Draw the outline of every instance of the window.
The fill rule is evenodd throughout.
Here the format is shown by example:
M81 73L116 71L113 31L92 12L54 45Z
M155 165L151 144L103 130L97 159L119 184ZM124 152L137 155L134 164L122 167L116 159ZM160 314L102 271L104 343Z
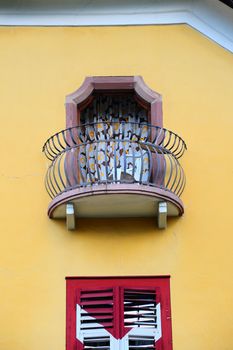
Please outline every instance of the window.
M138 181L149 182L149 156L148 151L140 146L140 143L150 140L148 118L148 105L147 109L139 103L139 98L135 96L132 92L124 93L105 92L103 93L95 93L85 108L81 109L80 114L80 122L81 129L79 135L81 143L76 156L79 160L80 164L80 178L81 182L89 184L104 181L118 181L133 182Z
M88 278L67 278L67 350L163 350L172 350L171 331L170 296L169 285L169 277L118 277Z
M162 122L162 100L161 95L151 90L144 82L141 76L104 76L100 77L87 77L80 88L66 97L66 127L71 128L67 136L67 144L78 144L72 139L78 136L79 145L66 154L66 167L65 172L68 178L67 184L71 187L84 186L92 184L121 183L133 183L137 182L147 184L152 181L160 186L164 186L164 157L157 151L151 153L150 148L146 143L156 139L162 142L163 135ZM78 124L81 128L76 130Z

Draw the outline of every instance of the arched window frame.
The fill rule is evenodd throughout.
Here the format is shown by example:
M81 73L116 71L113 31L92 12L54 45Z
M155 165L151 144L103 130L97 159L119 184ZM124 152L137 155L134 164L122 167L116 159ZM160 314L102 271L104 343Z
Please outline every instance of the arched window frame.
M149 106L148 111L149 123L163 128L162 105L162 96L149 88L145 83L141 76L123 76L119 77L113 76L97 76L95 77L87 77L80 88L66 97L66 127L68 128L76 126L80 124L80 113L91 101L91 96L94 91L98 92L102 92L106 91L111 92L130 91L134 91L139 100L140 105L144 103Z

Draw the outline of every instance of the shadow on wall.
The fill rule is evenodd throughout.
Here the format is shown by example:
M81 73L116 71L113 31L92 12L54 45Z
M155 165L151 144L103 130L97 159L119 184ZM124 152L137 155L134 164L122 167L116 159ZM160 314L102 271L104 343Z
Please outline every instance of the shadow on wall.
M68 231L65 224L64 220L49 220L51 226L54 226L54 229L58 229L63 231L65 236L72 237L80 237L84 238L84 235L87 235L88 237L98 235L99 238L111 235L111 236L132 237L143 235L144 237L147 235L151 235L159 237L164 236L172 232L182 218L181 216L178 221L177 217L168 217L167 228L162 230L157 228L157 218L156 216L153 218L95 218L97 219L90 218L86 218L76 219L76 229L72 231Z

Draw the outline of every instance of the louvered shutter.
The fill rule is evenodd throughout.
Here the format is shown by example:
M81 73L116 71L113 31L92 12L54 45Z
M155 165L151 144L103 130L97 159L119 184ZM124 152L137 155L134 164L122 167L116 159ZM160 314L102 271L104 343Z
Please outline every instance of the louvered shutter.
M67 350L172 350L170 308L169 279L163 278L125 278L108 278L72 279L67 281Z
M113 328L113 288L108 289L98 290L81 290L80 295L80 329L84 331L88 331L99 330L104 329L109 330Z
M110 350L111 348L110 341L110 337L108 336L100 336L94 337L88 336L84 338L83 343L83 349L88 350Z
M124 327L130 328L128 335L127 344L127 348L130 350L157 350L160 348L159 344L156 345L157 341L161 338L162 334L161 329L161 313L159 293L157 289L132 289L124 288Z
M116 291L113 287L104 289L100 288L92 289L82 289L78 291L76 310L76 337L82 345L82 349L87 350L110 350L113 346L113 339L112 334L114 334L114 308Z

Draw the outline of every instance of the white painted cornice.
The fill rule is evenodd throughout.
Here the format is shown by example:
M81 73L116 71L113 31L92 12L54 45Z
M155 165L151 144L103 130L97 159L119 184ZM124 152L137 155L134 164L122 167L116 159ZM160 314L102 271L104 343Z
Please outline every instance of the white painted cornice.
M32 1L28 0L2 0L0 4L0 26L98 26L121 25L140 25L173 24L186 24L194 28L226 49L233 52L233 10L229 7L217 0L182 0L178 1L174 0L165 1L159 0L80 0L36 0Z

